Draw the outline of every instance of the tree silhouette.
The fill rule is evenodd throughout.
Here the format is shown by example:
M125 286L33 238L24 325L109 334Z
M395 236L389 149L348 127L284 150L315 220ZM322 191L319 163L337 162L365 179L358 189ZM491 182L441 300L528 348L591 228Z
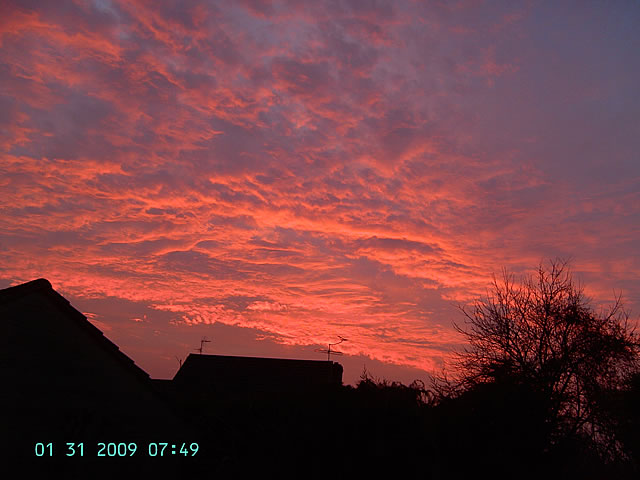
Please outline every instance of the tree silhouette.
M633 372L638 368L638 338L628 323L628 317L618 297L607 312L597 314L590 306L581 289L574 284L566 261L551 261L548 268L541 264L535 274L516 284L513 275L503 270L501 282L494 277L491 290L485 299L477 300L471 309L460 307L465 316L465 325L456 325L456 329L468 339L469 346L457 355L456 366L460 376L455 382L440 383L440 392L447 385L455 394L471 390L482 384L490 382L519 382L534 390L543 403L546 425L549 429L552 444L566 438L589 438L600 451L611 454L618 452L620 447L612 433L613 427L603 399L609 392L620 390Z

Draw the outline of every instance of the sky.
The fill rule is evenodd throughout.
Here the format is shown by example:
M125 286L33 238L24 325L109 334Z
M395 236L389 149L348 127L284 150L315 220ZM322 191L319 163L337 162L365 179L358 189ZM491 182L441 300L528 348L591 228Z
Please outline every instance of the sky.
M355 383L365 368L375 377L407 383L439 371L465 342L452 326L463 319L459 308L486 294L492 275L505 268L519 276L554 258L570 259L573 274L596 308L605 308L620 293L633 321L639 319L640 303L640 1L564 1L268 1L8 0L0 5L0 288L44 277L153 378L172 378L182 360L207 336L204 353L314 359L327 358L317 350L339 340L345 383Z

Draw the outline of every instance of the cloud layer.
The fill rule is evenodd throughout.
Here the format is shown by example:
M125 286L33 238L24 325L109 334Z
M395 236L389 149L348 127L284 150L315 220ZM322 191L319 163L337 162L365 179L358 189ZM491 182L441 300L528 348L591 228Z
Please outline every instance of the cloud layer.
M492 274L505 266L520 273L551 257L572 257L574 270L596 303L609 301L621 289L633 314L640 312L640 126L638 5L628 2L613 8L591 4L575 9L542 2L390 2L336 1L308 2L233 2L69 1L4 3L0 14L0 276L6 285L45 276L61 291L80 299L109 299L126 311L126 305L144 306L146 317L95 319L118 335L135 323L140 342L131 341L130 355L154 355L153 332L173 332L163 351L177 350L189 327L218 324L253 329L282 347L323 345L344 335L343 352L428 371L436 368L461 341L450 325L460 317L454 306L483 294ZM155 374L168 376L168 366L153 366Z

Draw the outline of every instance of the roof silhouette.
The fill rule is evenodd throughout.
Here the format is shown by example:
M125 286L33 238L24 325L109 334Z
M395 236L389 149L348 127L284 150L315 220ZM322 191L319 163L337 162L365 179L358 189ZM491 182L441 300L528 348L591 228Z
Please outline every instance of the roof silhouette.
M54 290L48 279L41 278L23 284L0 290L0 308L5 308L12 310L12 304L19 308L21 299L25 297L38 297L42 300L46 299L53 307L65 314L68 318L73 320L74 327L89 335L95 346L99 346L116 361L122 364L124 368L144 381L149 379L149 375L135 364L135 362L122 352L117 345L112 342L79 311L73 307L67 299Z
M173 379L174 383L181 388L192 389L203 391L241 390L266 391L281 391L324 387L330 385L341 385L343 368L339 363L326 361L215 355L190 354Z
M4 339L0 353L0 375L3 380L0 410L1 422L14 448L20 448L18 454L34 456L31 449L25 450L24 446L48 439L66 442L73 438L88 440L115 436L133 438L151 434L155 430L159 433L182 428L182 422L174 414L172 407L157 394L147 373L139 367L112 342L108 339L62 296L53 289L51 283L45 279L38 279L24 284L0 290L0 338Z

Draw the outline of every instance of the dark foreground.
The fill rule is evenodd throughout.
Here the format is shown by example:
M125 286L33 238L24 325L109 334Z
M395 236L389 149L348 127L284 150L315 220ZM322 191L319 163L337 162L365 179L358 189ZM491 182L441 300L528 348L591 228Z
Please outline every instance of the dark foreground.
M77 411L51 417L44 411L20 412L10 418L4 448L7 462L26 474L38 473L47 478L55 473L67 478L106 478L118 475L136 475L185 478L192 475L207 478L420 478L429 479L470 478L487 474L495 478L638 478L638 414L632 410L637 403L639 389L631 390L618 400L618 411L625 414L616 424L624 443L618 457L605 456L588 439L577 436L552 434L534 395L521 387L487 385L454 399L441 399L437 402L423 389L365 379L355 388L347 387L281 394L248 392L200 395L161 388L160 396L169 404L178 421L128 419L116 421ZM69 456L71 442L75 442L75 455ZM78 452L80 441L83 445L83 456Z

